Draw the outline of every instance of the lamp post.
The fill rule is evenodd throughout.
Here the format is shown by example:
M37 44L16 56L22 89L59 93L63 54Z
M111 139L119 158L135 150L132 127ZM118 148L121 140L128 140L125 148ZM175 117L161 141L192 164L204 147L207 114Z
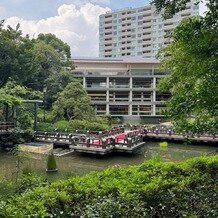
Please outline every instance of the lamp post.
M45 99L46 92L47 90L45 86L43 89L43 105L44 113L43 120L45 124L45 107L46 106L45 102L46 104Z

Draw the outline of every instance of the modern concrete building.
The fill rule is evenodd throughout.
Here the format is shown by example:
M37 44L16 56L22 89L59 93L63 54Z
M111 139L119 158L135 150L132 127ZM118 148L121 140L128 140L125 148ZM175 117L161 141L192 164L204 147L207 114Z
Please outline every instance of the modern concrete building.
M148 58L154 58L158 51L158 49L169 43L169 39L167 33L177 26L183 18L190 16L194 16L199 15L199 5L195 5L193 0L189 3L188 3L185 10L178 13L171 19L163 20L160 14L157 13L155 7L152 5L148 5L143 7L135 8L128 8L110 12L100 15L99 24L99 57L109 57L113 58L118 57L118 58L128 56L138 56Z
M73 72L76 77L81 78L83 85L91 99L93 106L97 115L102 115L109 114L113 116L118 116L123 118L125 122L138 123L142 120L149 122L152 120L158 120L163 117L161 110L164 106L162 102L168 98L170 94L160 94L157 89L157 84L161 78L167 74L160 71L159 68L159 63L154 59L132 58L119 59L105 58L82 58L79 59L73 58L75 69Z

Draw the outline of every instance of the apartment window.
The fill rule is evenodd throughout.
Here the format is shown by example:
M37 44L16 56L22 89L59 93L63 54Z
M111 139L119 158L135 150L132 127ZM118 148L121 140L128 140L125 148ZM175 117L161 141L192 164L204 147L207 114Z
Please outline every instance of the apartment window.
M140 39L136 42L141 43L144 41L141 39Z
M139 20L143 19L143 15L139 15L141 16L138 16L138 20Z
M134 34L130 37L132 38L136 38L136 34Z
M143 23L143 21L139 21L138 24L138 25L142 25Z
M138 34L139 39L142 35L143 34Z
M117 28L117 26L113 26L113 29L116 30Z
M122 19L119 19L118 22L121 23L122 23Z
M134 21L136 20L136 17L131 17L131 20Z
M116 24L117 22L117 20L113 20L113 23Z
M140 56L142 55L142 52L138 52L137 55Z
M159 24L158 27L161 28L163 27L163 24Z
M135 32L135 28L130 30L132 31L130 32L134 33Z
M117 14L114 14L113 17L116 18L117 18Z
M153 19L153 22L156 22L156 19Z

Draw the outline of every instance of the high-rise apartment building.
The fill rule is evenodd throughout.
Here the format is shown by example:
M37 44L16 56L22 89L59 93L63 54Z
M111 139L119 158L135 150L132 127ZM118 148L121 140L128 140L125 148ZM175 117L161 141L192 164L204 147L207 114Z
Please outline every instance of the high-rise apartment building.
M169 43L169 39L167 33L174 28L180 23L183 18L190 16L195 16L199 15L199 5L195 5L193 0L186 5L186 9L174 15L171 19L163 20L161 15L157 13L155 8L153 5L149 5L137 8L128 8L114 11L104 14L100 15L99 24L99 56L102 57L112 57L110 58L129 56L138 56L148 58L154 58L158 51L158 49Z

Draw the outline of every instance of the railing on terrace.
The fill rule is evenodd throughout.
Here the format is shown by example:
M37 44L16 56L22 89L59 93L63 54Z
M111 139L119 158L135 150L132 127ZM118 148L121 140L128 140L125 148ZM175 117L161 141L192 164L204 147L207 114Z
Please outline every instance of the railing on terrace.
M0 122L0 133L5 132L7 132L11 130L15 127L15 124L12 122Z

